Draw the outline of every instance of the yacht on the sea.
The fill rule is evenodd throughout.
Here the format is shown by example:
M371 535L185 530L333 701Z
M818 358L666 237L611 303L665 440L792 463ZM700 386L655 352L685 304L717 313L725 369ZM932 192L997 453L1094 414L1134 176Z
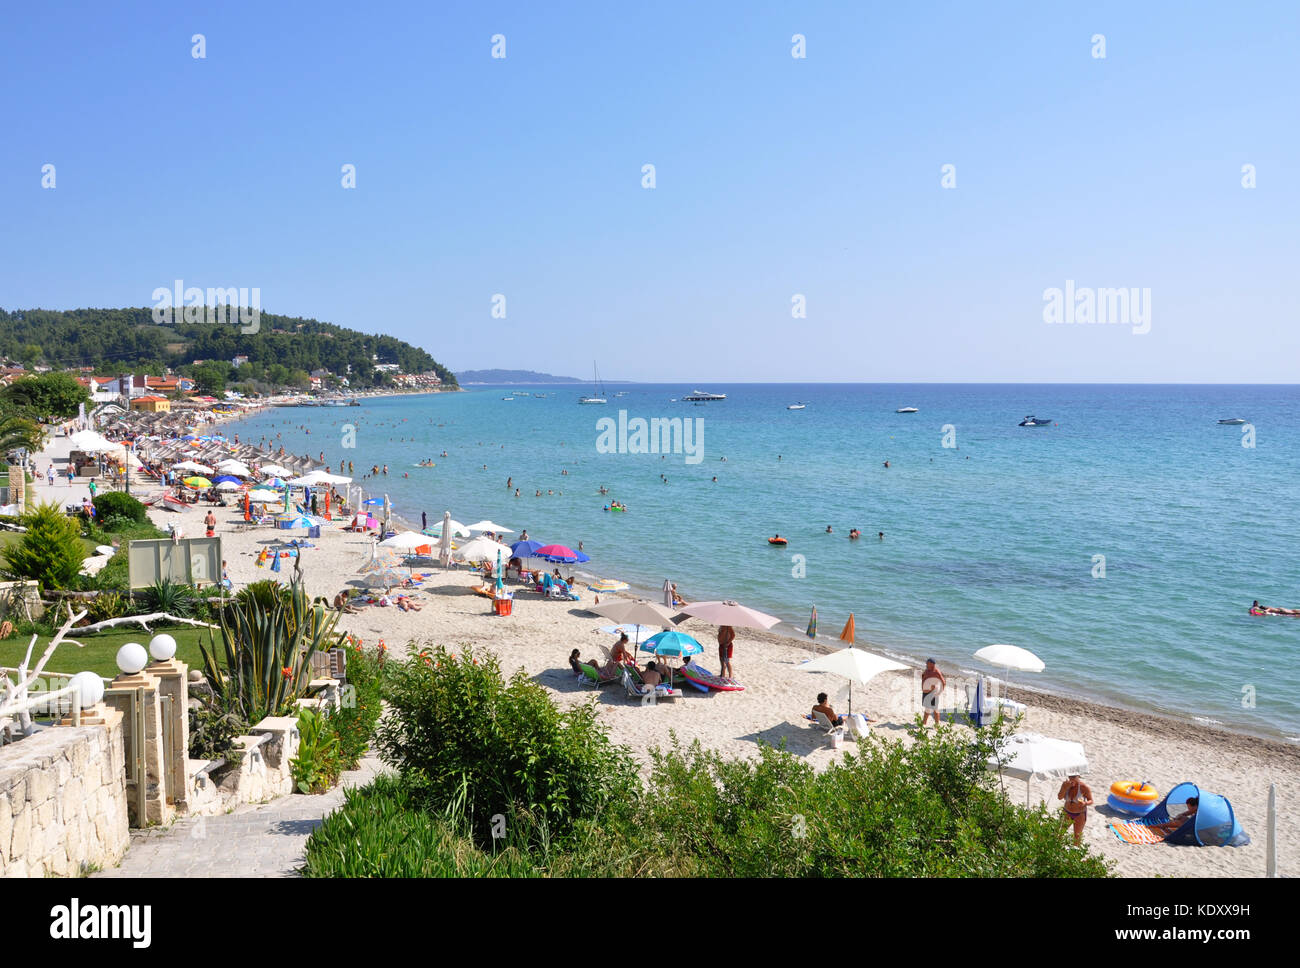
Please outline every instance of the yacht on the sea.
M806 408L806 405L801 402L787 406L787 410L802 410Z
M719 394L700 391L696 389L691 394L680 398L685 401L701 403L725 400L727 394Z
M1222 425L1244 425L1247 421L1242 418L1226 418L1224 419L1219 419L1218 423Z
M1042 419L1029 415L1020 422L1019 426L1024 427L1047 426L1052 422L1048 419Z
M585 395L579 399L579 404L606 404L608 403L603 386L599 379L598 372L595 362L593 362L593 369L594 377L593 384L597 391L591 395Z
M895 412L900 414L909 413L915 413L919 412L918 408L912 407L904 407L902 408L898 408Z

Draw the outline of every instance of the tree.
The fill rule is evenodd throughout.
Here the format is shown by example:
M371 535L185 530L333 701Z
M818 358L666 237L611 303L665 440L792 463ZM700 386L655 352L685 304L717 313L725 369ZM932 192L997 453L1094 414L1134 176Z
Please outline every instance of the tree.
M37 580L43 588L66 588L76 579L86 554L77 525L55 503L45 503L23 516L22 523L28 528L20 541L4 550L5 570L9 577L17 579L27 578Z
M23 449L30 451L38 451L42 448L44 435L38 424L15 411L7 409L0 411L0 455L7 454L14 450Z
M0 391L0 399L30 416L63 419L76 415L81 404L91 402L88 390L69 374L53 372L20 379Z
M211 395L219 394L225 390L229 365L221 361L210 361L193 367L192 375L196 385L196 389L203 393Z

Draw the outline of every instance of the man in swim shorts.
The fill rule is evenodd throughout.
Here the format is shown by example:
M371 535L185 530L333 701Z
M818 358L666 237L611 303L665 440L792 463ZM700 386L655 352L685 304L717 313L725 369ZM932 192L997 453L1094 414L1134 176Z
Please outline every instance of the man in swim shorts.
M938 705L940 696L946 685L946 679L938 668L933 658L929 658L921 675L922 685L921 701L923 713L922 726L926 724L928 718L933 715L935 726L939 725Z
M735 632L732 626L719 626L717 635L719 650L719 658L721 667L720 676L729 679L733 678L732 661Z

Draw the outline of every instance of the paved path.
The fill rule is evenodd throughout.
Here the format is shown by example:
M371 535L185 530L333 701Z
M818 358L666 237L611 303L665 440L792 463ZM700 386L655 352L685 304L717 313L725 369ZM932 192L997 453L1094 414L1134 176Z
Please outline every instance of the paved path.
M305 845L309 834L319 826L322 818L343 803L343 787L364 786L383 768L376 756L366 756L357 770L344 774L341 785L325 794L310 796L291 794L265 804L240 806L226 815L180 819L172 825L132 831L130 848L119 867L97 873L95 877L293 877L305 862Z

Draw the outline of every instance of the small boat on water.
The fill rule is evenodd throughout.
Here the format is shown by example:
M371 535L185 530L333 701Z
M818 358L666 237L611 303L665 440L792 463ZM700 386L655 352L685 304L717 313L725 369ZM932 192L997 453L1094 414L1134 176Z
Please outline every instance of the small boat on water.
M680 398L684 401L702 403L726 400L726 394L718 394L709 392L701 391L697 389L690 395Z
M767 538L769 544L783 546L788 544L787 539L783 538L778 535Z
M806 405L800 402L792 405L788 405L786 409L791 411L796 410L802 410L806 408Z
M510 396L501 398L504 401L511 401L515 400L513 396Z
M1219 419L1217 424L1224 425L1244 425L1247 421L1242 418L1226 418L1224 419Z
M1052 422L1048 419L1041 419L1029 414L1017 426L1026 427L1047 426Z
M596 390L591 394L582 396L579 401L579 404L586 405L604 405L608 402L604 389L603 384L600 380L595 362L593 362L593 386Z
M902 408L898 408L895 412L899 414L910 413L915 413L919 412L918 408L912 407L904 407Z

